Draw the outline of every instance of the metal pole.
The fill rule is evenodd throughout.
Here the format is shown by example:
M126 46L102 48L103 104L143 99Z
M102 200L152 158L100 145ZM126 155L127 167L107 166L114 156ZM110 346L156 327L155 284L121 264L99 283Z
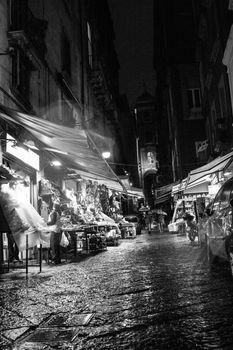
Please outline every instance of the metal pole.
M40 244L39 251L39 264L40 274L42 271L42 244Z
M75 240L74 254L75 259L77 256L77 240L78 242L77 236L77 232L75 232L75 237L74 235L75 239L74 242Z
M195 199L194 204L194 209L196 220L197 225L198 223L198 217L197 204ZM198 243L200 243L201 239L200 238L200 232L199 231L200 231L198 228Z
M4 233L2 231L0 234L0 265L1 263L0 268L0 273L4 272L4 254L3 241L3 237Z
M198 224L198 218L197 205L195 200L194 203L194 209L196 221Z
M186 211L185 204L185 200L182 200L183 209L183 213L187 212Z
M26 235L26 279L28 276L28 235Z

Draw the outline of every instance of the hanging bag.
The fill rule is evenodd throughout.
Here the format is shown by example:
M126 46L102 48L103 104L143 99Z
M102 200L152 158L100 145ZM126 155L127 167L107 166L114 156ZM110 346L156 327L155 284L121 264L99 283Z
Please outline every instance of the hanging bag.
M61 238L60 245L65 248L69 245L69 241L66 236L64 232L62 232L62 237Z

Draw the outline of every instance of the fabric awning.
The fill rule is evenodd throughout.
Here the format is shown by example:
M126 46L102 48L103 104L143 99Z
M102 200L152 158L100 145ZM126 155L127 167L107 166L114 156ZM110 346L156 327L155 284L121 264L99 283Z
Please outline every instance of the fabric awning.
M168 193L171 193L172 187L174 184L173 183L157 188L156 191L156 196L157 198L165 195Z
M171 183L156 189L156 198L154 202L155 205L160 204L166 201L171 199L172 190L173 186L177 183Z
M28 131L45 146L44 149L59 155L59 158L65 162L66 166L71 168L78 172L83 172L86 176L95 177L103 181L108 180L121 190L125 190L120 180L105 160L101 156L97 148L91 140L87 136L86 131L76 128L72 128L50 122L50 121L10 109L0 104L0 117L6 121L23 127L24 129Z
M208 190L209 182L204 182L202 183L196 184L195 186L191 186L188 188L187 188L183 191L183 195L189 195L204 194L208 194Z
M208 163L203 166L193 170L189 173L187 184L185 189L187 189L192 186L195 185L208 181L208 176L217 172L223 171L232 162L233 158L233 151L221 157L219 157Z
M126 193L126 191L119 182L109 179L93 174L84 172L85 171L78 170L77 172L81 179L88 180L90 180L98 182L99 185L103 184L109 188L109 189L114 190L120 192ZM75 168L74 171L76 172Z
M180 186L180 182L177 182L176 180L176 182L168 184L164 186L160 187L156 189L156 201L162 199L164 202L163 197L168 197L169 199L173 191L173 188L177 186ZM167 200L166 198L165 200Z
M158 198L156 198L156 200L154 202L155 205L163 203L166 201L171 199L171 193L167 193L169 194L166 194Z
M182 180L177 184L175 184L172 188L172 195L174 195L178 193L183 191L185 189L187 182L188 178L186 178Z
M129 188L131 189L127 189L127 194L131 196L142 198L144 198L144 194L142 189L134 187Z

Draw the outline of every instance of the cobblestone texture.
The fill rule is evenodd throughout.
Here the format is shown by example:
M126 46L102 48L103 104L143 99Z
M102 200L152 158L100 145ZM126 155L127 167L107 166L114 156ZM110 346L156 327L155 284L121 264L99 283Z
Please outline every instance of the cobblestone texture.
M138 236L133 240L123 240L118 247L109 247L107 251L86 258L81 261L44 269L41 274L30 274L28 278L16 278L10 274L1 276L0 283L0 349L30 350L47 349L67 349L80 350L109 349L113 350L126 349L146 350L151 349L233 349L233 284L228 265L222 264L210 268L206 260L204 248L190 242L184 237L166 233L158 234L153 233Z

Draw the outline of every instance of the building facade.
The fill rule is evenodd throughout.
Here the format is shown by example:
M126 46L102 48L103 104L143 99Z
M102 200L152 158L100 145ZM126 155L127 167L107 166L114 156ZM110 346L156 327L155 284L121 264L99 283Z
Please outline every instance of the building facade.
M205 118L205 125L208 142L208 146L207 150L209 158L212 159L230 150L232 143L232 108L230 86L227 74L227 69L230 73L228 53L224 53L226 46L227 40L233 20L233 14L229 7L230 2L226 0L220 1L199 1L195 2L194 10L196 21L196 29L198 40L196 46L196 55L201 85L202 105L202 111Z
M157 173L159 166L157 151L158 139L158 135L157 116L156 111L155 98L151 95L145 90L142 95L139 96L136 101L134 110L135 114L136 128L137 131L136 136L138 170L140 185L143 188L146 200L151 207L153 207L154 197L154 191L156 187L157 183Z
M101 204L108 211L108 194L105 187L112 184L111 190L123 190L115 172L121 170L122 159L120 129L118 118L117 100L119 95L118 88L118 72L119 66L114 46L114 33L107 2L103 0L97 2L82 0L35 1L31 0L0 0L0 151L0 184L8 182L12 179L18 195L29 203L46 219L52 206L51 199L61 199L67 201L65 193L69 194L68 202L73 202L77 208L77 201L83 211L90 204L98 209ZM111 167L102 157L102 151L109 151L111 155ZM65 163L58 170L55 166L54 159ZM0 263L2 260L2 241L0 241ZM101 202L96 202L97 196Z
M190 170L204 163L207 158L205 151L201 151L201 146L206 143L205 123L202 111L201 86L200 79L195 57L195 21L193 10L192 1L157 1L154 5L154 31L155 35L154 44L154 66L157 73L157 87L156 87L158 106L158 129L159 133L158 140L158 155L160 166L158 173L160 182L159 187L186 177Z

